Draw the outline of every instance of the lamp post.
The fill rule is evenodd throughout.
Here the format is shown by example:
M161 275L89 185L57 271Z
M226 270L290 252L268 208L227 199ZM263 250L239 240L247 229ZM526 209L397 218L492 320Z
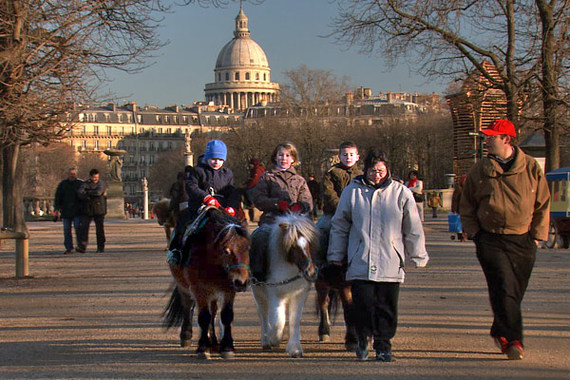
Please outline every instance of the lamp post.
M484 142L484 137L478 132L468 132L469 136L473 136L475 138L475 142L477 146L477 157L482 160L483 156Z
M148 184L148 180L144 176L141 180L142 185L143 189L143 195L144 215L144 220L148 220L149 218L149 199Z

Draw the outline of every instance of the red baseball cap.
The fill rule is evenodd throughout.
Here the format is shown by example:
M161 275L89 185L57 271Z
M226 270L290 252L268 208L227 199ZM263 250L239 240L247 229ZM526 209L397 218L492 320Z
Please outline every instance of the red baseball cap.
M516 137L516 134L514 125L511 121L504 119L498 119L493 122L491 126L487 128L480 131L482 133L489 136L498 135L508 135Z

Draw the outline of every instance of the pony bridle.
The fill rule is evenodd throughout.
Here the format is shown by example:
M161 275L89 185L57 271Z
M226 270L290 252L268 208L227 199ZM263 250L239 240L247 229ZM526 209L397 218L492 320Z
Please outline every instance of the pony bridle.
M317 278L317 267L313 266L314 270L312 276L310 273L310 268L312 263L312 259L307 255L308 244L309 246L308 240L304 237L300 237L297 241L297 245L302 250L304 257L305 255L305 260L301 262L302 270L300 265L301 272L303 276L306 280L311 282L315 282Z

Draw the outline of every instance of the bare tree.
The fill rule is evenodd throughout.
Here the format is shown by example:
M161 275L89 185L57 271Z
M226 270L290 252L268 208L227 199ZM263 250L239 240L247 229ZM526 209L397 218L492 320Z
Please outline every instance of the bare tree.
M21 170L18 166L20 147L34 142L45 143L58 140L69 130L73 119L75 103L89 103L98 86L105 77L105 69L117 69L132 72L141 70L148 65L147 61L162 44L156 36L161 19L160 13L169 10L173 4L186 5L192 3L219 6L227 4L227 0L92 0L88 1L66 0L5 0L0 3L0 142L2 174L1 190L3 195L1 205L3 226L27 233L23 215L21 196Z
M339 0L339 14L334 23L336 37L343 42L361 47L361 51L367 53L379 52L394 62L409 54L417 61L417 70L428 77L441 76L457 77L465 74L474 66L493 87L504 91L507 102L507 117L517 123L519 116L519 106L526 96L525 92L537 77L550 102L559 104L568 104L555 89L561 81L567 80L569 0L534 1L494 0L465 1L459 0L425 2L396 0ZM546 142L548 147L547 168L555 168L559 165L558 124L553 124L555 109L545 105L542 113ZM482 64L488 60L496 68L496 72L487 70ZM559 62L558 66L549 65L548 60L553 57ZM539 25L543 26L544 33L539 33ZM537 7L541 8L539 20Z
M165 197L169 196L170 187L176 180L178 172L184 171L184 146L179 147L179 148L160 153L157 157L155 164L150 168L148 181L151 193L160 194Z

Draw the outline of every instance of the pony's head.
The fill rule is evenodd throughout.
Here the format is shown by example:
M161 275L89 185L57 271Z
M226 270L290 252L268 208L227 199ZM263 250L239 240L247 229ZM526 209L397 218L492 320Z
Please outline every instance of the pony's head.
M299 214L289 214L277 218L276 222L279 226L282 237L280 240L281 244L281 249L285 256L286 261L297 266L307 280L312 281L316 279L317 272L312 259L313 255L318 251L319 238L319 234L318 230L312 221L306 217Z
M219 262L227 273L234 289L239 292L246 290L249 282L250 269L249 266L249 257L250 239L246 228L237 220L228 215L217 210L213 210L209 217L219 226L219 230L216 235L213 244L216 251L220 253Z

